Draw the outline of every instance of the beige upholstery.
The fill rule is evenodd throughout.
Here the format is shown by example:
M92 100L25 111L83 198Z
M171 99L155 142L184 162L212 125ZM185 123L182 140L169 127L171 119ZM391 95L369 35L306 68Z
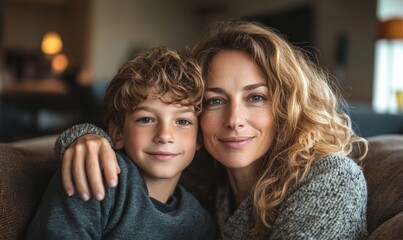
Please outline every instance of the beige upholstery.
M58 162L53 154L52 149L56 136L49 137L10 144L0 144L0 239L22 239L26 228L36 209L47 183L57 167ZM403 239L403 135L386 135L369 138L370 148L368 155L363 161L364 173L368 183L369 198L368 203L368 227L370 234L370 239Z

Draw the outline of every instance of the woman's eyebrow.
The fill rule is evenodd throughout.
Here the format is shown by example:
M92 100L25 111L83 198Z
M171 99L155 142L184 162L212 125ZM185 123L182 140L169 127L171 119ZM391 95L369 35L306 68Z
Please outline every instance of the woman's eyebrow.
M261 87L266 87L266 88L268 87L267 84L261 83L256 83L258 84L254 84L248 85L242 88L245 90L249 90L247 91L251 90ZM223 88L215 87L210 87L212 88L207 88L206 91L209 91L217 93L223 93L221 94L225 93L225 90Z
M267 84L261 83L256 83L258 84L253 84L245 86L243 89L246 90L251 90L261 87L266 87L266 88L268 87Z

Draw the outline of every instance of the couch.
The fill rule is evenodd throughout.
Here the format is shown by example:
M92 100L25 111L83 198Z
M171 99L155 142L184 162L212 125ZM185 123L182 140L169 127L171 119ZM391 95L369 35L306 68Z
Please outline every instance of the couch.
M55 157L51 148L57 136L47 136L45 137L10 143L0 143L0 239L22 239L26 228L33 215L50 178L59 164L59 162ZM381 135L368 138L370 146L368 156L363 160L362 165L368 185L368 221L369 239L403 239L403 135Z

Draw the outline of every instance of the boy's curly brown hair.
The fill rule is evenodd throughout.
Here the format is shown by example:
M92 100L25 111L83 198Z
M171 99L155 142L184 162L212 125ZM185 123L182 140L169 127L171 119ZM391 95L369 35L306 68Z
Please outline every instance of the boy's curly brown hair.
M161 100L166 101L166 98L161 99L162 96L168 95L171 100L168 104L177 103L188 106L194 106L195 111L198 115L202 109L202 102L204 90L204 84L201 75L201 71L199 67L192 58L180 53L170 50L164 46L160 46L148 50L137 55L122 66L107 87L104 99L105 120L106 124L113 123L122 129L124 122L125 114L134 111L139 104L147 99L148 95L148 90L153 89L154 92Z

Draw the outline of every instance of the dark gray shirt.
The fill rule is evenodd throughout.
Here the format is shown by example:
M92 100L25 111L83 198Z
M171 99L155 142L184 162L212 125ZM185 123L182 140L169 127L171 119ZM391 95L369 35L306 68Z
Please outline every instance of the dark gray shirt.
M86 202L80 200L77 196L69 197L65 194L61 181L60 168L50 183L44 195L40 206L27 232L27 239L214 239L214 221L208 212L202 208L197 200L181 186L177 186L174 196L165 204L149 197L147 188L144 180L135 164L124 154L118 152L117 156L121 172L119 176L119 185L115 188L107 188L104 201L90 200Z

